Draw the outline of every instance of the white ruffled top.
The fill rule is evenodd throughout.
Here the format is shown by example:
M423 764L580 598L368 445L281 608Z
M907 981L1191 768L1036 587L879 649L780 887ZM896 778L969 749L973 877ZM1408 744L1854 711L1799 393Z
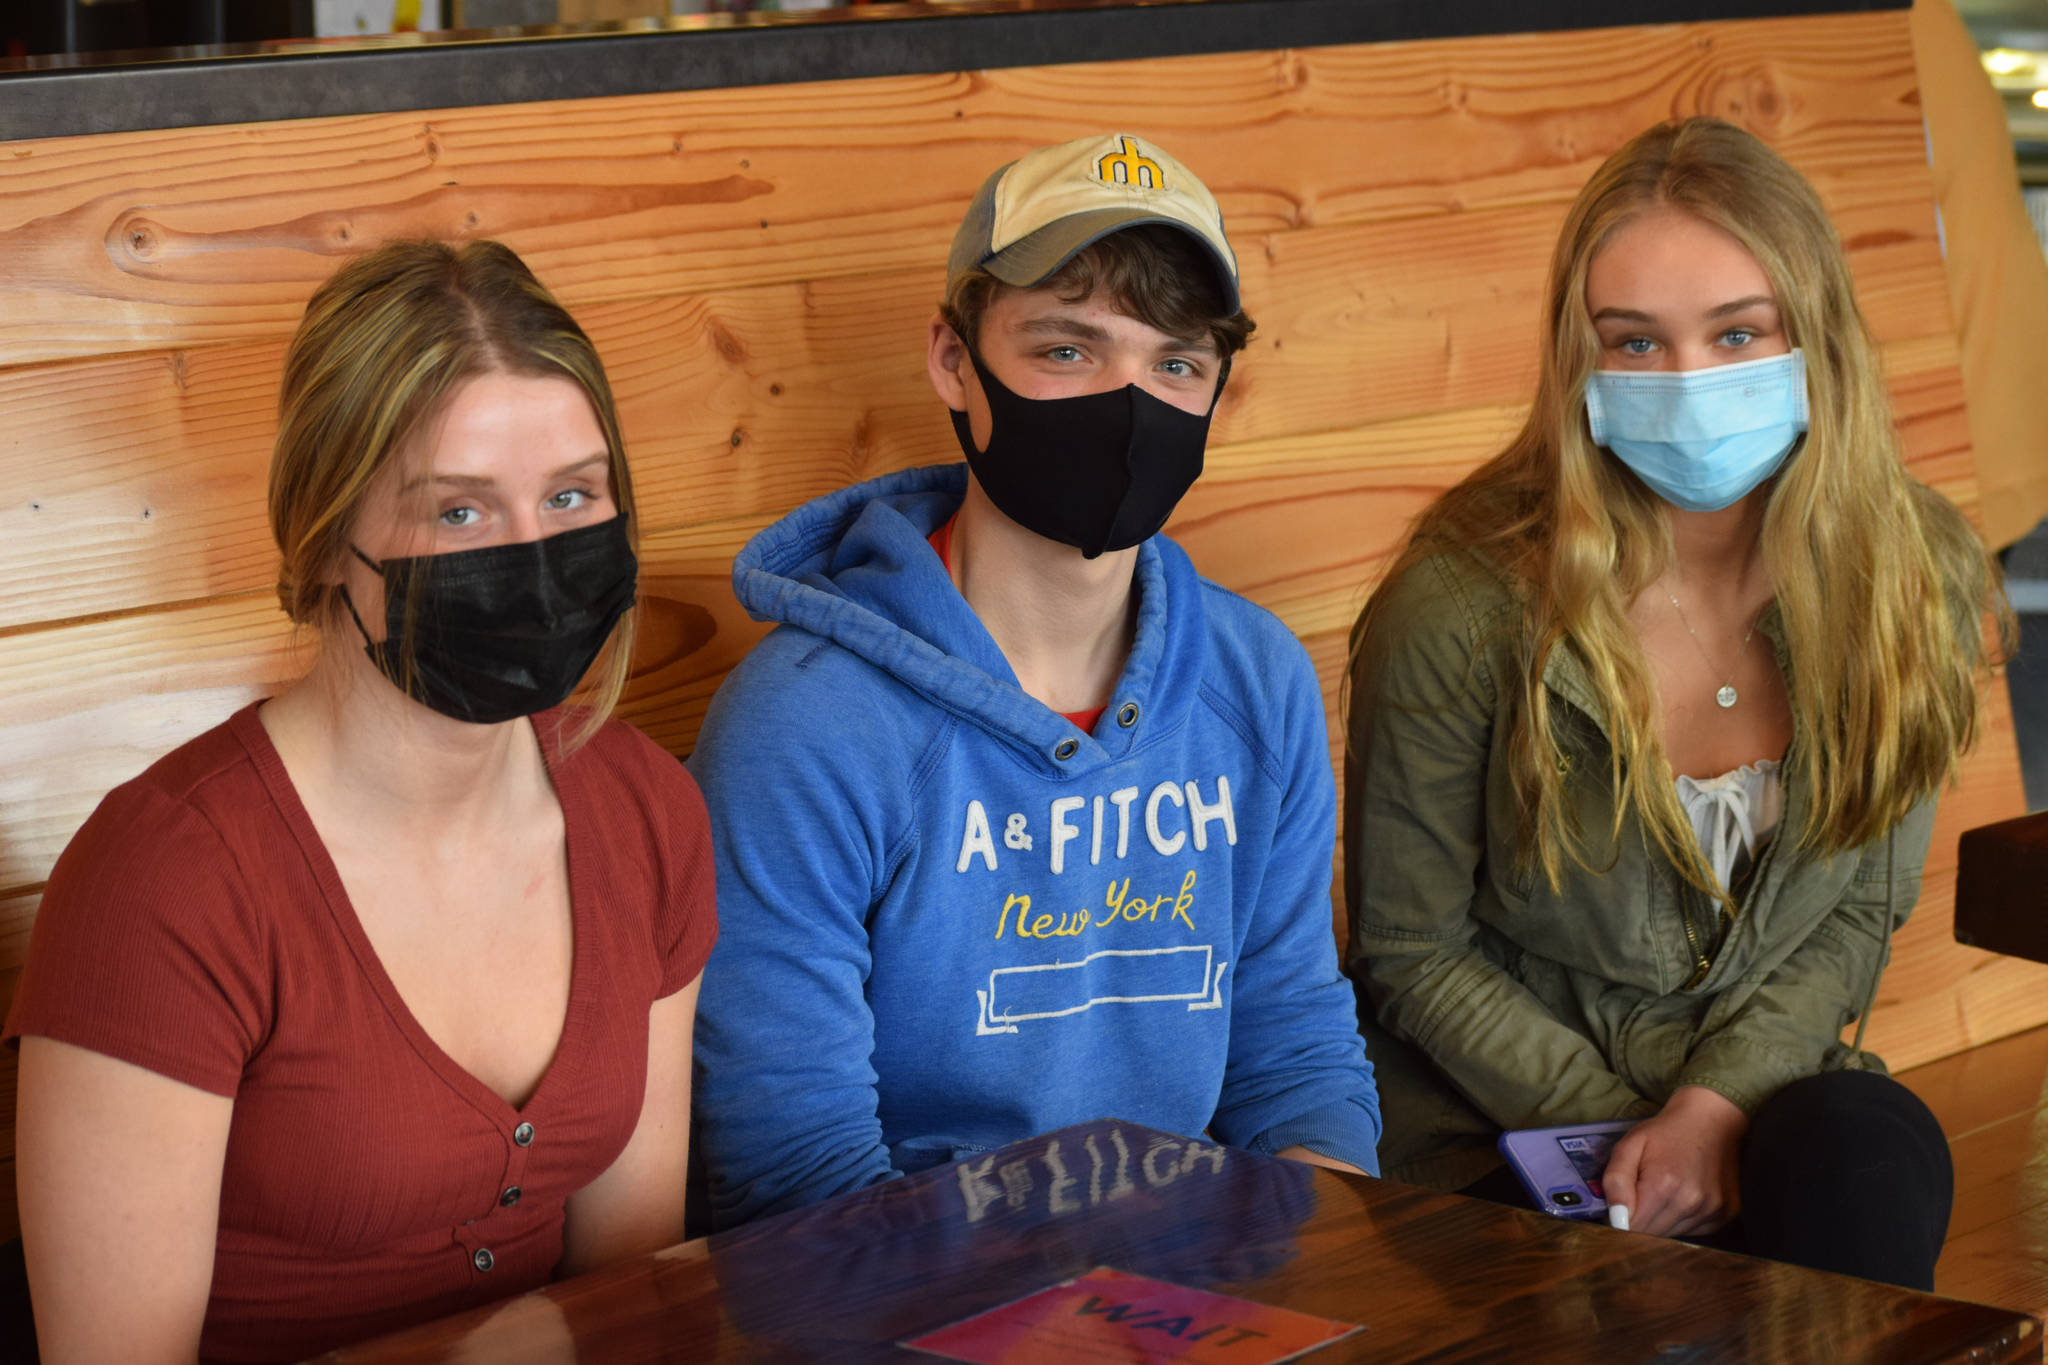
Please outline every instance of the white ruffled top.
M1781 820L1783 804L1779 761L1765 759L1713 778L1697 779L1681 774L1676 780L1677 794L1691 822L1697 841L1724 891L1734 885L1750 868Z

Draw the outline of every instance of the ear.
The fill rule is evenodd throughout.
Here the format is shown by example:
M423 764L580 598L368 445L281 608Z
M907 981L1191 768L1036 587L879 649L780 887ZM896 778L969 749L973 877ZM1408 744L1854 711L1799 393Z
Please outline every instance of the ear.
M936 394L951 409L958 412L970 411L969 391L978 386L965 343L942 316L935 314L929 323L927 364L928 376Z

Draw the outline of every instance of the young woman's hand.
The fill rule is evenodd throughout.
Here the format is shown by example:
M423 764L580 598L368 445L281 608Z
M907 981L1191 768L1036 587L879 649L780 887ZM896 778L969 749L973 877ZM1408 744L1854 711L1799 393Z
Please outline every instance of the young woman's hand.
M1740 1142L1749 1122L1746 1114L1729 1099L1705 1087L1688 1086L1677 1089L1657 1116L1640 1123L1615 1144L1602 1181L1608 1204L1628 1207L1630 1229L1663 1236L1703 1235L1719 1230L1736 1216L1740 1208L1739 1171Z

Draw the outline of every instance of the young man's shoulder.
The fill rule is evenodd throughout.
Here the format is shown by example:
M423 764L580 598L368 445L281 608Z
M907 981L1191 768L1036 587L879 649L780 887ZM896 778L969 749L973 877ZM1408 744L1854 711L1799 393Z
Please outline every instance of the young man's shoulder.
M782 755L805 763L820 756L871 773L879 767L909 766L945 715L914 689L851 650L800 627L783 624L755 644L722 683L712 701L689 766L703 780L706 763L756 765Z
M923 708L923 700L913 689L874 662L839 643L799 625L779 624L749 649L718 689L719 705L743 704L750 715L781 716L789 708L828 705L831 712L894 715Z
M1210 665L1205 681L1236 696L1281 697L1317 687L1313 665L1306 647L1286 623L1268 609L1207 578L1199 578Z

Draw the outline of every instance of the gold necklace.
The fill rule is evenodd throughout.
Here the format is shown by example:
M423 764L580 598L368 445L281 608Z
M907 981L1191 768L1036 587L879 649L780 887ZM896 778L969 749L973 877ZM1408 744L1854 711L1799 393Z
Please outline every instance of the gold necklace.
M1692 627L1676 598L1667 587L1666 594L1681 622L1686 628L1703 660L1712 672L1718 672L1699 637ZM1733 672L1715 693L1715 699L1720 708L1727 709L1734 707L1739 699L1739 694L1733 683ZM1760 610L1743 639L1738 651L1738 661L1752 639L1762 614Z

